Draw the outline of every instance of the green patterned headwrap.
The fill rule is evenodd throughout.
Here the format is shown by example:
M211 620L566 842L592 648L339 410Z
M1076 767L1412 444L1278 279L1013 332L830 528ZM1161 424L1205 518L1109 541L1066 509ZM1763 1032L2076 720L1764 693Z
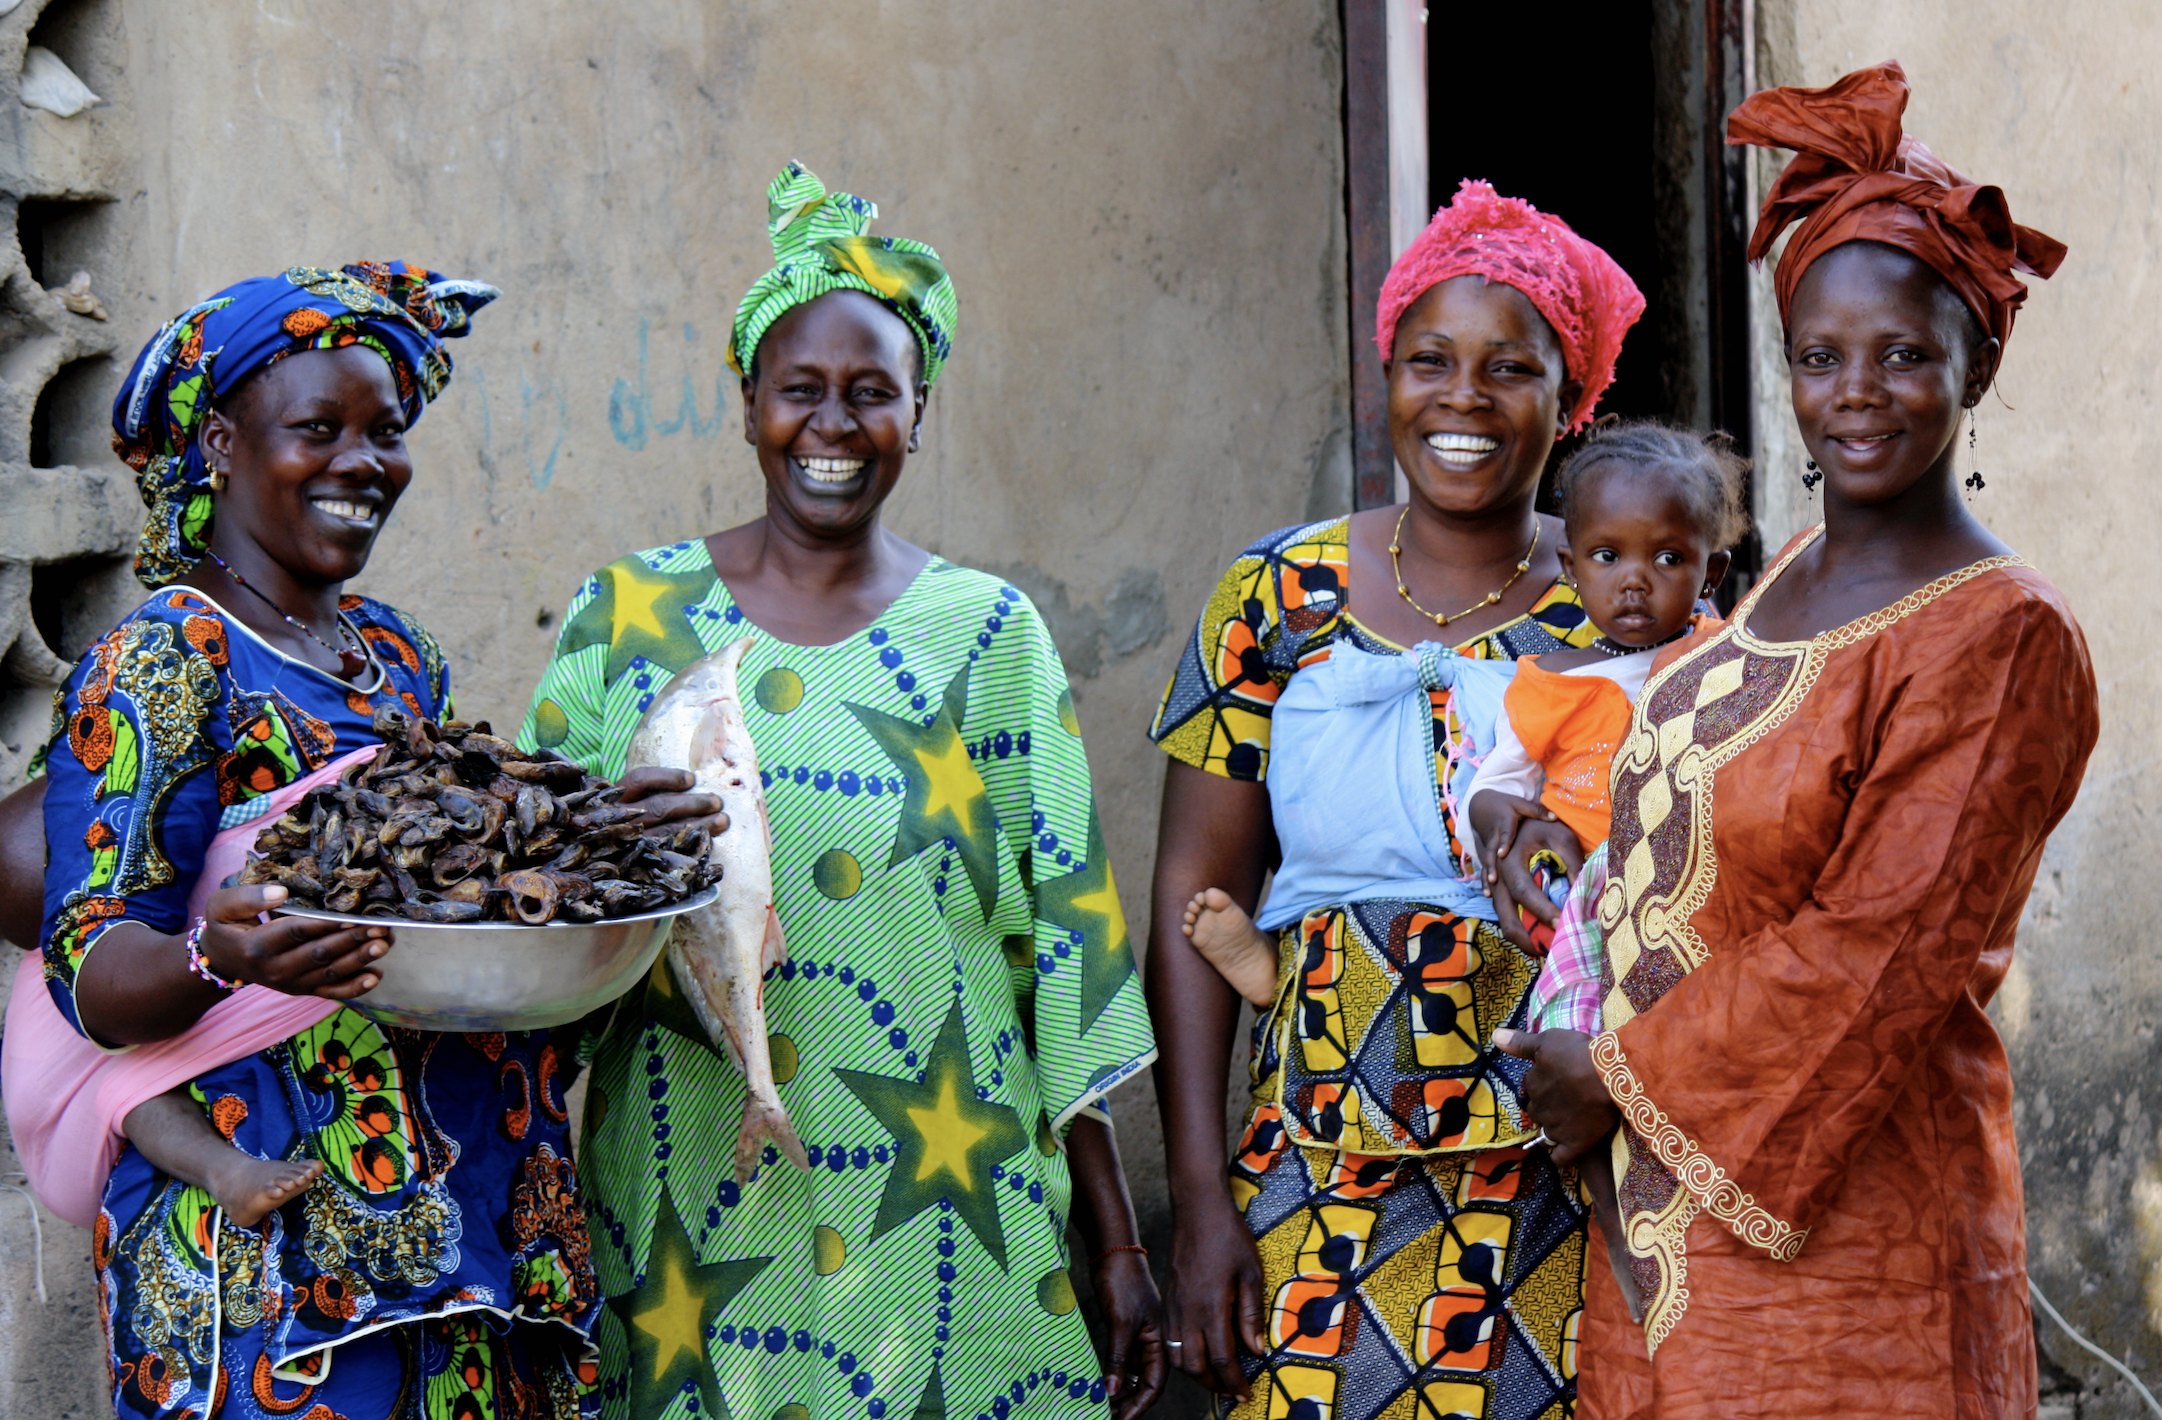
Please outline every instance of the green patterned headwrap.
M876 203L845 193L828 193L822 182L799 163L791 162L768 187L769 225L777 266L752 285L736 312L728 356L730 366L740 375L749 369L763 335L786 311L833 290L854 289L873 296L898 314L917 336L923 355L922 375L926 387L935 383L949 355L958 306L950 277L933 248L907 239L868 236L867 228L877 215Z

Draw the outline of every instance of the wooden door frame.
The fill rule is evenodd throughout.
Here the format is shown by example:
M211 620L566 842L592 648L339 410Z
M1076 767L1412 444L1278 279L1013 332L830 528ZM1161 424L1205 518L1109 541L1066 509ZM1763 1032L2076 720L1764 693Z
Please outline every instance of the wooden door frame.
M1751 147L1726 144L1726 117L1755 90L1754 0L1703 0L1703 112L1701 120L1707 190L1704 194L1706 323L1708 387L1703 391L1701 413L1710 428L1726 431L1745 452L1755 448L1751 282L1746 255L1757 207ZM1754 531L1734 551L1733 563L1718 600L1729 612L1761 572L1766 553ZM1755 507L1754 488L1746 488L1744 506Z
M1349 280L1349 362L1354 508L1382 507L1398 498L1395 464L1387 435L1386 392L1375 342L1378 295L1395 255L1408 245L1430 218L1426 129L1425 7L1421 0L1341 0L1344 65L1343 104Z

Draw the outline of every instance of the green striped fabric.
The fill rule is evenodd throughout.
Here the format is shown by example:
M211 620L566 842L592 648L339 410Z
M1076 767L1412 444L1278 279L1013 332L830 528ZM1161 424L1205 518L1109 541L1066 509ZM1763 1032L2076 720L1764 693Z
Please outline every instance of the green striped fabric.
M665 964L623 1003L595 1061L580 1165L606 1307L600 1330L605 1415L906 1419L926 1409L968 1416L1100 1414L1105 1405L1063 1251L1071 1185L1060 1142L1073 1116L1145 1066L1155 1053L1064 673L1038 613L1014 587L936 558L874 626L828 648L778 643L743 618L696 540L620 559L579 589L520 736L613 777L642 711L677 671L742 635L752 637L740 674L773 822L775 891L791 960L768 979L764 999L780 1093L815 1166L808 1176L773 1158L741 1189L730 1166L743 1093L740 1071L704 1039Z
M903 238L872 237L867 230L879 212L875 203L848 193L828 193L822 182L799 163L790 162L768 188L769 229L776 265L753 284L738 306L728 352L730 367L740 374L750 371L765 331L787 311L836 289L857 289L889 305L916 334L922 353L922 379L927 387L935 384L950 356L958 311L954 284L933 247Z

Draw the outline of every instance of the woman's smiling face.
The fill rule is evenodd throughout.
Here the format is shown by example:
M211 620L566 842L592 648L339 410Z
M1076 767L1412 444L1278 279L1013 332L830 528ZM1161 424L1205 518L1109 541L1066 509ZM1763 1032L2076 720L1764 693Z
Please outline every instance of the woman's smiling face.
M758 344L752 374L743 380L746 441L755 447L768 490L770 514L783 516L814 535L830 537L851 534L871 520L899 480L907 455L916 449L927 390L918 377L920 348L910 327L876 299L855 290L839 290L790 309L768 329Z
M382 356L366 346L297 352L256 375L207 419L202 441L208 464L229 474L228 488L217 495L213 543L245 536L300 582L324 586L348 580L365 568L372 546L414 473L405 442L406 421L392 370Z
M1397 325L1388 373L1390 437L1395 455L1417 497L1445 513L1478 514L1532 493L1582 387L1565 373L1558 338L1530 300L1514 287L1467 274L1436 284L1405 310Z
M1896 248L1858 240L1836 248L1815 261L1802 276L1789 311L1787 350L1793 406L1805 446L1826 475L1827 495L1860 507L1890 502L1935 472L1948 475L1961 417L1986 391L1997 367L2000 343L1983 336L1978 321L1947 283L1924 263Z

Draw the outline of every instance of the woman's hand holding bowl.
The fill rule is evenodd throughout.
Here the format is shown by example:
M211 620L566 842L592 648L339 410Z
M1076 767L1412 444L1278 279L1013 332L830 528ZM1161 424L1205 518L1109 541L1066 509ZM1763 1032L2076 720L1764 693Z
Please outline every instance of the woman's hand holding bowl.
M395 943L389 924L360 926L287 915L260 922L258 917L283 905L290 894L277 884L225 887L209 897L199 949L213 971L227 980L262 985L287 994L347 1000L369 992L380 980L373 966Z

